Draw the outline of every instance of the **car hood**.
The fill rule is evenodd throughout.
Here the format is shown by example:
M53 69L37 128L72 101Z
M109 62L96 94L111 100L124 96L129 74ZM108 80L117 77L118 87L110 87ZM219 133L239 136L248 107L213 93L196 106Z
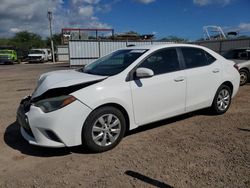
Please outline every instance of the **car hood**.
M76 70L61 70L59 71L55 71L46 73L41 75L39 81L38 79L38 84L36 89L35 90L32 95L32 99L39 97L53 90L54 94L53 95L57 94L59 97L60 93L65 93L67 89L70 92L74 91L75 90L71 88L75 86L81 86L74 89L76 90L85 87L91 83L95 83L102 80L106 78L108 76L105 76L93 75L80 72Z
M44 56L46 54L28 54L29 57L38 56Z
M0 52L0 56L8 57L12 55L10 54L1 54Z

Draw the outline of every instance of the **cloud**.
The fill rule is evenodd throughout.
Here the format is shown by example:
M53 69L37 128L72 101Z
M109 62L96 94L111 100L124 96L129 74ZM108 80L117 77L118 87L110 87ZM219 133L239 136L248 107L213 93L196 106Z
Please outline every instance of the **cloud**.
M155 2L155 0L135 0L138 2L144 4L149 4Z
M17 33L23 30L19 28L10 28L9 32L10 31L12 33Z
M233 0L193 0L193 3L199 6L204 6L212 4L219 4L225 6L231 3Z
M249 33L250 33L250 23L242 23L244 22L240 23L239 25L235 26L226 26L222 27L223 31L226 33L232 31L239 32L240 34Z
M81 4L85 3L88 4L97 4L101 1L99 0L71 0L73 4Z
M83 7L79 7L79 14L84 17L92 17L94 13L93 7L91 6L87 6Z
M111 6L103 4L101 0L70 0L65 4L66 1L60 0L1 0L0 13L0 25L2 26L0 29L0 37L9 37L13 36L17 32L27 30L27 31L40 34L43 37L47 37L49 34L47 13L48 9L52 10L53 14L52 23L52 27L53 33L60 33L62 28L70 27L71 28L111 28L111 26L107 24L102 22L96 14L97 10L101 15L106 12L99 11L97 7L106 7L106 11L111 10Z
M250 23L240 23L238 27L238 29L242 32L250 32Z

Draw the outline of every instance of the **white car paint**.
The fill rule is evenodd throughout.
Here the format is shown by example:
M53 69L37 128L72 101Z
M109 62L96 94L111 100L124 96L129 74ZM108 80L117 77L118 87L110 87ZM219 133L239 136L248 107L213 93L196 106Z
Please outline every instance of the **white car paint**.
M81 84L89 82L103 79L107 77L108 76L100 76L96 75L86 74L72 70L60 70L58 71L54 71L43 74L39 79L37 88L32 95L32 99L33 98L37 97L50 89L58 88L63 87L67 87L72 85Z
M114 104L121 106L127 113L129 120L129 129L132 130L142 125L207 107L211 106L214 97L217 90L221 84L227 81L233 85L233 92L232 97L236 96L239 86L239 72L233 67L234 63L226 59L209 49L200 46L185 44L170 44L166 45L131 47L131 49L148 49L145 53L124 70L118 74L113 76L101 76L82 73L74 70L66 71L58 71L47 73L41 76L38 82L38 85L31 98L39 97L47 91L53 89L94 81L100 81L71 93L77 100L67 106L46 114L39 108L32 104L29 111L25 113L35 138L30 137L23 128L21 132L24 138L31 144L42 146L53 147L75 146L82 144L81 135L83 125L86 119L93 110L103 105ZM192 47L202 49L214 56L217 60L210 65L202 67L177 71L138 80L127 80L129 73L145 58L157 50L171 47ZM48 137L44 131L50 129L60 138L60 142L55 142Z
M79 101L72 102L72 104L58 110L49 113L45 113L39 108L32 105L30 111L26 114L29 119L29 122L34 138L33 138L26 133L23 128L21 128L22 134L29 142L30 144L42 146L53 147L59 147L79 145L82 142L81 137L81 131L83 123L87 116L92 110L88 107ZM58 137L62 139L62 143L53 141L46 136L45 130L53 130Z
M164 119L166 117L171 117L180 114L185 113L185 99L186 93L185 95L186 85L186 78L184 81L176 82L175 79L185 78L186 74L184 70L176 72L166 74L168 75L163 74L154 76L150 79L142 79L137 82L130 82L135 120L137 125L141 125L146 124L150 122L156 121L160 119Z

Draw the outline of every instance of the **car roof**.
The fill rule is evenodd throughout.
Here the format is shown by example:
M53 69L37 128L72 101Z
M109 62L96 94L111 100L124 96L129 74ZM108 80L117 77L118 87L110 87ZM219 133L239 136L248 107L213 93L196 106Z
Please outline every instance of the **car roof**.
M136 46L127 47L126 49L140 49L155 50L163 48L174 47L190 47L203 48L205 47L197 45L189 44L173 43L169 43L171 44L154 44L150 45Z
M138 49L145 50L154 51L165 48L176 47L189 47L198 48L204 50L215 57L217 59L225 59L225 58L214 51L206 47L199 45L192 44L178 43L170 43L168 44L157 44L141 46L133 46L125 48L123 49L130 49L134 50Z

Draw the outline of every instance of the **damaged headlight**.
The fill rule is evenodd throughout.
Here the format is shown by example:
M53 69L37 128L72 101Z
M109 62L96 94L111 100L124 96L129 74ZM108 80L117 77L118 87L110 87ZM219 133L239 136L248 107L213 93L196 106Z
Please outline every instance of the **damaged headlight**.
M51 98L50 98L42 100L39 101L34 103L34 106L39 107L42 111L46 113L57 110L66 106L75 101L76 99L75 97L68 95L64 96L62 96Z

